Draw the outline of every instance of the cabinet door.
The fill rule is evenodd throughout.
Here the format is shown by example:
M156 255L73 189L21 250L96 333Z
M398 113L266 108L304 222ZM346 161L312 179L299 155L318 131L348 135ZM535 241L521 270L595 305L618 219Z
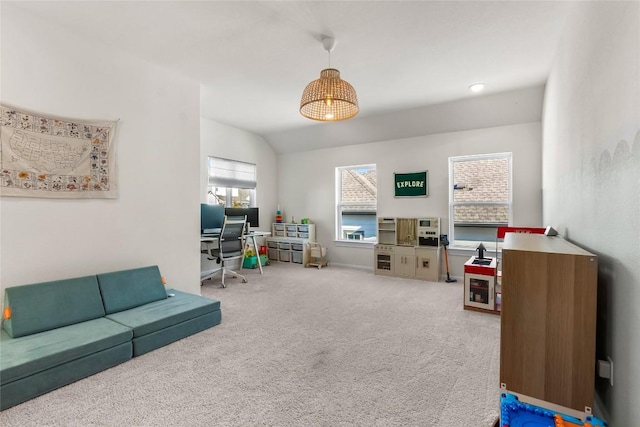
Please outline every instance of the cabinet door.
M489 310L494 310L494 297L495 277L482 275L471 273L465 273L465 294L464 305Z
M507 246L503 249L500 383L506 384L508 390L580 411L593 404L595 353L596 299L597 285L597 257L559 238L533 235L523 236L510 232L506 238Z
M415 248L416 260L416 264L415 277L419 279L432 281L436 282L439 281L439 268L440 260L438 248Z
M401 277L407 277L406 266L406 256L397 254L394 257L394 267L395 275Z
M386 252L380 253L376 251L375 256L375 273L380 275L394 276L394 257L392 253Z
M396 248L394 260L395 260L394 265L395 275L400 277L415 278L415 265L416 261L414 248Z

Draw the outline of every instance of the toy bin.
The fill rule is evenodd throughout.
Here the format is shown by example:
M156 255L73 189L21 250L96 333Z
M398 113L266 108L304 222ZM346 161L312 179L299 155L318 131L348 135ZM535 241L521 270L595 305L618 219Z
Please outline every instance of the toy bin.
M248 256L244 258L242 267L245 268L250 269L257 268L257 258L254 254L253 256Z
M500 427L606 427L607 423L591 415L586 416L584 422L580 419L535 405L520 402L517 396L511 393L503 392L501 395L501 400Z
M303 264L303 253L301 252L295 252L295 251L291 253L291 259L293 263Z

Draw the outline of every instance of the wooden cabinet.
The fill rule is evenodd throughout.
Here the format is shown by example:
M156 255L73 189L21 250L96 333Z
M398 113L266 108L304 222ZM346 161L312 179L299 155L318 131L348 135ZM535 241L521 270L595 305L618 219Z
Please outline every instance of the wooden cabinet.
M394 275L400 277L411 278L415 278L415 263L416 265L415 248L413 247L408 247L396 246L394 249Z
M505 237L503 249L502 274L502 306L501 327L500 382L510 391L582 412L592 407L594 398L597 274L597 257L561 238L530 234L508 233Z
M440 247L424 247L402 246L383 244L377 244L374 248L374 271L376 275L381 275L401 277L437 282L439 279Z
M439 218L410 218L378 217L377 222L378 243L374 248L374 272L378 275L394 276L439 282L440 260L439 231Z

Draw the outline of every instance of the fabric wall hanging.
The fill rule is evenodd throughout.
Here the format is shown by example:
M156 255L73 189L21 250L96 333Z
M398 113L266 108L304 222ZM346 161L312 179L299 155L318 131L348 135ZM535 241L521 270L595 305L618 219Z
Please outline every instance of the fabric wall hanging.
M0 109L0 195L5 196L53 198L117 198L117 187L115 148L116 121L93 121L69 119L40 114L3 105Z
M402 173L394 173L394 197L428 197L428 171L420 171L422 172Z

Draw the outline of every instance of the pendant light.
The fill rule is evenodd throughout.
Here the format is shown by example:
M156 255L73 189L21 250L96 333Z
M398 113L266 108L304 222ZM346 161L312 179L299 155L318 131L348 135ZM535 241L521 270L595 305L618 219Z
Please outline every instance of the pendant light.
M320 78L309 83L304 90L300 105L300 113L307 118L320 121L336 121L345 120L353 117L358 114L359 110L358 102L356 93L353 87L347 81L340 79L340 72L336 69L330 67L330 55L335 46L336 42L334 38L330 37L322 37L322 43L324 47L329 53L329 67L321 71Z

